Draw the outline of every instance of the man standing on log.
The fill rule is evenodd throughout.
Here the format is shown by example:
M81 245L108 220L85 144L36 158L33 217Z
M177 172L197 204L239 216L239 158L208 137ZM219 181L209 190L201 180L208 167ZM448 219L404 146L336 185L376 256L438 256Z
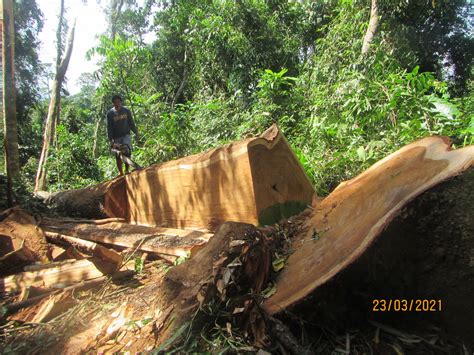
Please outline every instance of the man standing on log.
M131 140L130 131L133 131L137 142L139 138L137 129L130 110L122 105L122 98L118 95L114 95L112 98L113 107L107 112L107 131L111 149L112 149L116 157L116 162L120 175L123 175L122 162L119 152L127 157L131 157ZM128 173L129 169L129 165L125 162L125 173Z

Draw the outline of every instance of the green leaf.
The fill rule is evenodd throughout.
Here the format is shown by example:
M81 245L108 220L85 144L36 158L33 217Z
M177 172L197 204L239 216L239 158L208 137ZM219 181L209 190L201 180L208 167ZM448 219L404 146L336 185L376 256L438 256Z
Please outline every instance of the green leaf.
M357 154L359 158L361 161L365 161L366 159L366 152L364 147L362 146L357 149Z
M269 283L269 284L266 289L262 291L262 295L264 298L268 298L275 294L277 290L277 288L276 283L271 283L273 282Z
M137 274L141 273L143 270L144 262L141 257L136 257L135 260L134 265L134 269Z
M272 266L274 271L277 272L284 268L285 264L285 258L278 258L272 262Z

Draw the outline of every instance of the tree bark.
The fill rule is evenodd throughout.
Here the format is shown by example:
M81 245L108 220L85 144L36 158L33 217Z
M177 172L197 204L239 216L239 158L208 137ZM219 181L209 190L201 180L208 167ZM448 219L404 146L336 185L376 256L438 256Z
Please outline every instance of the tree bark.
M99 131L101 119L101 115L98 115L98 116L96 119L94 133L93 141L92 154L94 158L98 158L97 149L98 133ZM101 111L102 113L102 110Z
M123 5L124 5L124 1L122 0L114 0L111 5L112 9L111 10L112 14L111 31L111 37L112 41L114 41L116 36L117 31L117 27L116 23L119 18L121 14Z
M362 49L362 55L364 55L368 53L369 49L374 37L378 30L379 24L379 23L378 0L372 0L370 18L368 27L366 33L364 37Z
M51 94L51 98L44 130L43 141L43 146L38 167L35 185L35 192L46 189L46 177L47 173L46 168L46 164L49 152L50 145L54 141L55 133L55 128L58 121L58 111L60 100L60 93L72 52L74 39L75 27L75 22L69 36L66 53L64 57L59 61L59 65L57 66ZM60 18L60 27L62 22Z
M14 71L14 21L12 4L12 0L4 0L2 5L3 21L2 41L3 45L2 50L3 61L2 65L3 73L3 105L4 127L4 144L8 185L8 197L10 205L13 203L12 192L14 181L19 175L18 131L17 133L15 86Z

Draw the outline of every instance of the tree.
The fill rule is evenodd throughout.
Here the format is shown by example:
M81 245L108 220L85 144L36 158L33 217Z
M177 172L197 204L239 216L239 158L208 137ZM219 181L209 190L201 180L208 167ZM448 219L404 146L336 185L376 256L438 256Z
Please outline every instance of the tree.
M18 137L16 117L15 91L14 64L14 18L13 13L12 0L3 0L2 5L3 22L2 41L2 53L3 61L2 65L3 73L3 93L4 137L7 178L8 176L9 204L13 203L11 194L14 180L19 177L19 164L18 141Z
M50 146L54 140L55 134L55 129L59 121L59 117L60 93L72 52L74 39L75 22L69 36L64 57L62 57L64 50L62 38L63 38L63 26L65 26L64 0L61 0L61 8L59 18L57 33L57 51L56 72L51 91L51 98L44 128L43 145L38 167L35 185L35 191L44 190L46 187L46 177L47 173L46 166Z
M379 10L383 17L384 21L383 32L387 31L390 35L390 40L394 43L395 57L402 58L409 52L413 52L416 56L416 64L411 57L403 63L409 68L419 65L421 71L435 72L438 79L446 80L450 84L451 93L457 96L468 94L469 84L472 80L472 65L474 57L474 37L472 33L473 24L472 19L472 6L468 0L433 1L422 0L402 1L389 1L379 0Z
M38 54L40 46L39 35L43 27L43 14L35 0L13 1L15 40L15 68L16 90L16 106L19 146L19 155L20 167L27 163L30 157L39 155L38 147L41 147L41 133L37 125L34 124L32 119L34 111L38 106L41 96L44 91L41 87L39 80L42 76L46 75L46 70L45 66L41 64Z
M362 49L362 54L365 55L368 51L371 43L378 30L379 24L379 11L378 0L372 0L371 7L370 18L368 27L366 33L364 37Z

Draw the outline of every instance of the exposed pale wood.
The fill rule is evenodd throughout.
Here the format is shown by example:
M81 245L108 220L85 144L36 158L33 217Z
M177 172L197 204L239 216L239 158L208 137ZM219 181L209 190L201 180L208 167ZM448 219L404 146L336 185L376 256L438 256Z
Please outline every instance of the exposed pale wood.
M23 288L31 286L44 287L50 287L59 284L70 284L103 276L104 274L108 274L114 271L109 264L105 264L97 260L91 259L84 259L65 264L66 265L57 266L36 271L28 271L13 275L0 279L0 292L18 292Z
M9 272L17 267L22 267L25 263L40 262L44 263L52 260L51 253L42 231L38 226L34 218L20 208L15 207L7 214L5 219L0 224L0 273L5 273Z
M72 235L78 238L128 248L135 249L149 253L170 255L175 256L188 256L194 253L207 243L212 234L200 231L177 229L164 228L141 226L115 222L104 225L61 223L55 222L46 224L46 219L41 225L48 231Z
M120 254L113 250L111 250L96 243L86 240L84 240L61 234L57 233L49 232L45 232L46 236L50 241L71 246L84 253L89 254L106 262L110 262L118 268L122 264L123 258Z
M23 322L36 323L47 322L65 311L76 304L78 303L72 296L70 291L68 292L63 291L59 293L50 295L42 299L36 304L30 306L23 309L19 312L9 317L7 319L11 321L13 320Z
M239 221L253 224L266 223L275 223L279 219L299 212L312 202L314 189L294 153L277 127L273 126L260 136L233 143L205 152L173 161L153 165L145 169L133 172L121 178L89 188L58 193L47 199L48 203L57 204L60 209L71 215L75 213L89 218L120 217L134 224L175 228L207 228L213 230L220 224L226 221ZM294 204L289 210L287 204Z
M63 218L50 218L46 217L42 219L46 221L46 222L53 223L57 222L60 223L85 223L98 225L107 224L113 222L124 222L126 221L122 218L117 218L111 217L113 218L95 219L97 220L91 219L85 219Z
M310 204L314 193L310 182L280 131L274 126L259 137L230 144L204 153L165 163L154 165L144 170L133 172L125 177L128 207L126 219L134 223L148 225L165 225L171 227L203 227L228 221L238 221L259 225L259 216L262 210L274 205L292 201ZM277 191L272 187L276 185Z
M23 268L24 271L28 272L44 270L48 269L65 267L69 265L74 265L76 262L76 260L63 260L65 261L50 262L52 263L42 264L38 264L28 265Z
M13 250L0 257L0 263L6 264L10 263L14 263L19 261L22 262L32 262L35 260L35 256L25 245L25 239L20 240L16 239L12 240L12 244ZM8 244L8 241L4 240L3 239L2 243ZM0 240L5 238L0 235Z
M302 299L317 287L330 279L358 258L368 247L385 227L408 202L426 190L443 181L462 172L474 165L474 146L456 150L450 150L450 143L447 138L437 137L429 137L410 144L380 161L355 178L339 185L337 189L312 210L303 225L303 229L292 242L292 247L295 251L289 258L285 267L281 272L277 280L277 292L270 298L264 302L264 308L270 313L275 313Z
M82 281L73 285L66 287L62 289L52 289L47 292L31 298L6 305L5 307L8 313L12 313L20 309L31 306L44 298L53 294L59 294L62 290L67 291L75 291L87 289L95 287L101 284L110 278L113 280L117 280L131 276L135 273L131 270L122 270L124 271L119 271L110 276L103 276L90 280L86 281Z
M64 261L70 259L80 260L89 257L85 254L81 253L74 248L72 247L67 247L66 249L59 247L55 245L51 245L53 248L52 253L53 259L55 262Z

